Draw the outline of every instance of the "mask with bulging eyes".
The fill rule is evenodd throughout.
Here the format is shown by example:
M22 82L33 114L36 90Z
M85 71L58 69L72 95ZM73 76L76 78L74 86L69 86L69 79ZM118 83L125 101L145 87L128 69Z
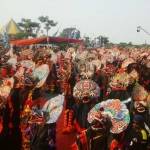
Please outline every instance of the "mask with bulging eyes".
M86 95L82 100L83 103L87 103L90 102L90 97L89 99Z
M134 107L138 113L144 113L146 110L145 106L139 102L134 102Z

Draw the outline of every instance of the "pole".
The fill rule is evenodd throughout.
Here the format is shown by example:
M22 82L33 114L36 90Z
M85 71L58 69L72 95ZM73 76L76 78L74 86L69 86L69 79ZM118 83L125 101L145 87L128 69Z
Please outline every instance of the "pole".
M140 30L143 30L146 34L150 36L150 33L146 30L140 26L137 27L137 32L140 32Z

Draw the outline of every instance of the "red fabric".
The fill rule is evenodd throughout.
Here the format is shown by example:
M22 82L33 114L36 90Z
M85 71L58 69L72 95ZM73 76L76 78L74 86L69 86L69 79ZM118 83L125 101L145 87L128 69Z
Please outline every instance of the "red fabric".
M6 68L2 68L1 70L1 74L4 79L7 75L7 69Z
M71 146L71 150L79 150L77 144L75 143Z
M105 88L105 86L101 86L103 85L99 86L101 90L104 90Z
M86 130L82 131L83 132L79 135L79 139L82 144L83 148L82 150L88 150L88 143L86 134ZM78 150L78 147L76 143L75 142L72 146L72 150Z
M110 145L110 150L122 149L120 150L122 150L125 144L124 137L124 132L120 133L119 137L119 141L115 140L117 139L112 140L111 144Z
M0 116L0 134L2 132L3 128L3 120Z
M144 85L149 85L150 84L150 80L145 80L147 81L143 81Z
M35 44L41 43L45 41L47 39L45 38L35 38L31 39L27 39L19 40L11 41L11 44L18 46L23 46Z
M10 111L10 115L9 113L11 119L12 116L12 112L13 114L14 108L12 102L11 96L9 95L7 99L8 104Z
M118 73L124 73L125 72L125 68L120 68L118 71Z
M85 128L81 128L77 121L75 119L74 126L75 128L78 133L82 133L82 131L87 130Z
M114 150L118 148L118 141L114 140L113 140L110 145L110 150Z
M38 105L42 108L46 102L47 100L41 97L42 98L39 98L35 100L33 100L31 105L33 106Z
M25 106L29 106L31 108L33 104L33 103L32 99L27 99L25 103Z
M34 44L45 43L47 42L47 37L43 37L45 38L39 38L27 39L19 40L11 41L12 46L13 45L20 46L25 46ZM76 43L81 44L83 41L82 40L72 39L57 37L49 37L48 39L49 43Z
M10 75L13 76L15 74L15 70L12 68L10 71Z
M82 145L84 145L84 150L85 150L89 149L87 147L88 143L86 135L86 131L82 131L82 132L79 136L80 142L81 140Z
M120 142L116 141L118 140L113 140L110 145L110 150L123 149L124 145L124 143Z
M63 132L64 117L65 109L63 106L63 111L57 122L56 133L56 146L57 148L55 149L62 150L71 150L71 148L73 144L74 142L75 144L76 137L76 133L74 132L67 134L63 134L62 130ZM77 150L76 148L75 150Z
M82 40L72 39L65 38L57 37L50 37L49 40L49 42L53 42L60 43L64 42L67 43L79 43L79 44L83 42Z
M112 91L125 91L128 90L124 87L112 87Z

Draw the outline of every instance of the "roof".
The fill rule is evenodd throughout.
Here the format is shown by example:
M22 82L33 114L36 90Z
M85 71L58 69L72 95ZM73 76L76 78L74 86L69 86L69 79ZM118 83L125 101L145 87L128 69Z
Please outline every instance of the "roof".
M3 26L0 25L0 34L4 33L3 32Z
M6 28L7 34L11 35L15 35L21 32L21 31L19 27L16 22L12 19L11 19L7 25Z

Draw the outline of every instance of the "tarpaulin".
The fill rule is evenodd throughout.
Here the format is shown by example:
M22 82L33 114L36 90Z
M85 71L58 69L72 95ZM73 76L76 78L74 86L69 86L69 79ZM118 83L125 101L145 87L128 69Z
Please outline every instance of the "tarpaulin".
M50 37L46 38L48 37L45 37L41 38L36 38L28 39L16 40L9 42L13 45L18 46L26 46L34 44L48 43L46 42L53 43L73 43L80 44L84 41L83 40L71 39L59 37Z

